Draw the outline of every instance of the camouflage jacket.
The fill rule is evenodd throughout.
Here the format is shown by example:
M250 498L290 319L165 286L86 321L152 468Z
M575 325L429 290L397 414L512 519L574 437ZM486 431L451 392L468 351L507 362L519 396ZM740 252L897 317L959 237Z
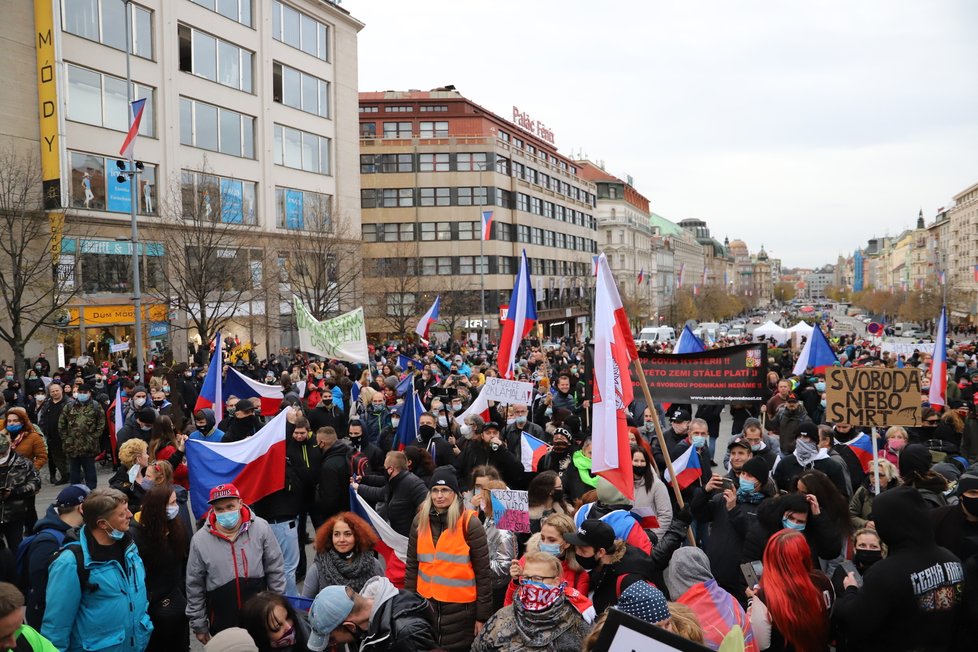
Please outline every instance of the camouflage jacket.
M58 422L58 429L63 445L63 449L67 457L79 457L94 456L98 454L100 450L99 440L105 426L105 416L99 404L94 402L83 404L73 400L63 409Z
M41 485L40 477L32 462L26 458L19 455L11 449L10 456L6 462L0 465L0 519L0 523L9 523L23 518L26 513L26 501L28 497L37 493Z

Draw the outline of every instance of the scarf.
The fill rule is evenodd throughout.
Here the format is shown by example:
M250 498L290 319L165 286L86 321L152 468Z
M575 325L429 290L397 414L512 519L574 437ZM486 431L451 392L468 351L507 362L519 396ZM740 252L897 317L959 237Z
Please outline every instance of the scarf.
M359 593L366 581L375 575L373 559L369 554L355 553L348 559L333 549L328 549L323 553L317 554L316 562L321 587L336 585L349 586Z
M591 474L592 460L584 455L582 451L578 450L572 455L572 463L577 469L581 480L584 484L593 488L597 488L597 478Z

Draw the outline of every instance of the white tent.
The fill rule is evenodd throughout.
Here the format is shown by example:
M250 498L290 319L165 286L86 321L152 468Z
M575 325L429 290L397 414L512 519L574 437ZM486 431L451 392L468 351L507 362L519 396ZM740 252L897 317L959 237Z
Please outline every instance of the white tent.
M803 321L799 321L799 322L787 330L789 333L794 334L796 333L801 336L810 337L814 329L811 325Z
M788 330L782 328L772 321L769 321L755 329L752 334L757 339L773 337L778 343L782 343L788 340L791 335Z

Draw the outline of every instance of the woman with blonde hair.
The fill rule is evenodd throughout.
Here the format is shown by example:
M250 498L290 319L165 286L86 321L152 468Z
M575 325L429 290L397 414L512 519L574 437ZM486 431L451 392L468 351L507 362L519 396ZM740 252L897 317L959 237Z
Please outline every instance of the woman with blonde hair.
M492 585L489 550L485 530L475 512L464 508L457 479L451 467L440 467L433 473L429 496L422 503L412 525L408 546L404 589L417 593L428 600L439 624L438 639L439 646L448 650L469 650L475 637L492 613Z
M861 486L857 488L849 502L849 511L853 529L858 529L868 527L875 527L871 519L873 499L879 494L900 484L899 472L896 466L888 460L879 458L870 462L868 472ZM876 487L875 476L875 469L879 468L880 486Z
M148 445L143 439L137 437L125 441L119 448L118 456L120 464L119 468L109 481L109 486L126 494L129 504L130 511L134 514L139 511L142 499L146 491L153 486L153 482L145 478L145 468L149 464Z
M886 442L884 448L879 451L879 456L896 466L899 464L899 455L909 442L909 436L905 428L901 426L894 426L886 429Z

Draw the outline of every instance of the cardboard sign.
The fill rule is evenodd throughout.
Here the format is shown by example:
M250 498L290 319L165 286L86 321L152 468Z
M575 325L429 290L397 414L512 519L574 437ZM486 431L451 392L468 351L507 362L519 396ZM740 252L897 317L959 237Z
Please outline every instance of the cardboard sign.
M131 348L129 342L123 342L118 344L114 344L110 346L110 352L115 353L127 351Z
M498 529L522 533L530 533L530 528L528 506L528 492L515 490L490 490L494 523Z
M887 427L896 425L907 426L921 426L921 371L915 368L885 368L879 367L857 368L832 367L826 370L826 421L857 426Z
M492 377L487 377L485 384L480 393L486 400L510 405L515 403L530 406L533 396L533 385L528 382L515 381Z

